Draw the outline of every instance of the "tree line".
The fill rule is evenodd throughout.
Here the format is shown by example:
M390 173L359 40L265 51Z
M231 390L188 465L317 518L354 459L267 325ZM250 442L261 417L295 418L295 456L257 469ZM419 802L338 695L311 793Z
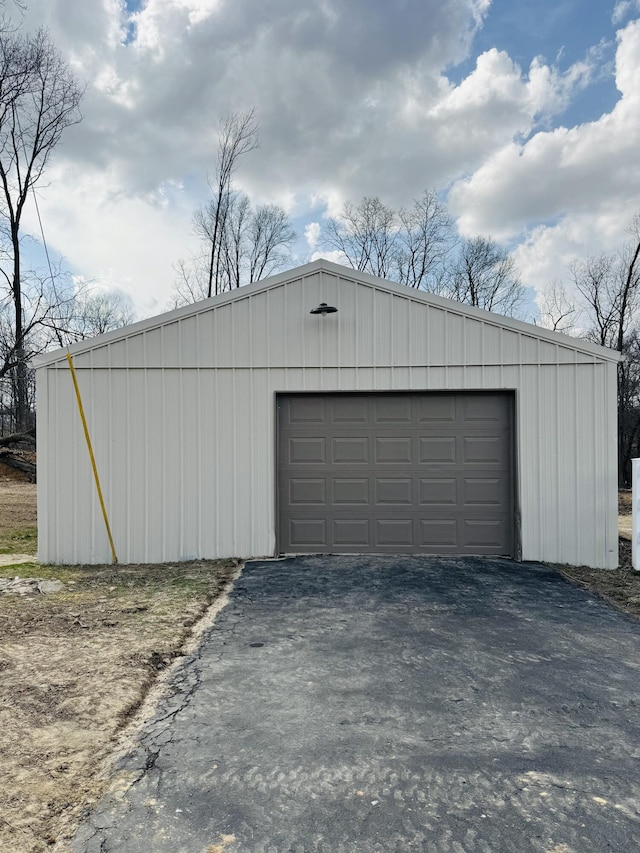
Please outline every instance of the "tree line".
M487 236L460 241L453 220L434 192L426 191L407 208L395 209L386 205L377 197L365 197L357 204L347 201L338 216L325 220L319 248L337 254L341 261L356 269L483 308L515 317L524 306L525 294L515 263L504 248ZM247 196L236 188L233 179L239 160L258 146L258 127L254 109L229 116L221 123L215 168L208 178L210 198L193 216L193 229L198 241L198 250L178 263L173 305L197 301L259 280L291 265L291 250L296 236L285 210L274 203L253 208Z

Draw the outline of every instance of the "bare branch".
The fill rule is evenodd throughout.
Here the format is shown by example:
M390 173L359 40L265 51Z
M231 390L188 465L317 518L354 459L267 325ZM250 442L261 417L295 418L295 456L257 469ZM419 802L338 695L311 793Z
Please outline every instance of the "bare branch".
M207 287L207 296L220 292L220 275L223 269L221 248L223 243L221 236L225 228L230 209L230 198L232 190L232 179L240 158L256 148L258 144L258 128L254 108L242 113L235 113L227 117L222 123L219 137L216 173L208 180L212 193L212 199L208 206L207 214L210 248Z
M516 316L521 307L524 297L524 290L513 258L493 240L485 237L478 237L463 241L445 295L462 302L508 316Z
M544 289L538 298L542 326L553 331L569 334L573 331L578 312L575 302L569 298L561 282L555 280Z

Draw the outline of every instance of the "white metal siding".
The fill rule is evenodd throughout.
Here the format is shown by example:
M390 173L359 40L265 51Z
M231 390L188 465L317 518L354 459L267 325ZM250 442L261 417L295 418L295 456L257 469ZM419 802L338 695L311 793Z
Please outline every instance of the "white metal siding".
M74 358L75 367L206 367L215 368L312 366L317 367L422 365L446 366L581 363L593 363L597 356L502 326L497 315L487 315L486 321L461 315L455 302L448 310L427 303L408 287L404 295L324 271L318 272L246 297L240 289L235 301L217 306L204 302L201 314L162 321L162 325L79 352ZM322 300L338 306L338 313L324 318L308 314Z
M120 562L157 562L200 557L272 555L275 548L275 392L502 389L515 390L518 480L523 558L606 567L617 565L615 363L561 341L536 336L534 327L505 328L495 316L466 316L445 303L428 304L422 299L335 272L336 267L304 276L211 308L205 302L201 312L176 318L88 348L74 357ZM68 368L61 359L38 369L39 508L39 559L65 563L109 561L109 548L93 484ZM337 305L339 313L324 318L308 314L321 300Z

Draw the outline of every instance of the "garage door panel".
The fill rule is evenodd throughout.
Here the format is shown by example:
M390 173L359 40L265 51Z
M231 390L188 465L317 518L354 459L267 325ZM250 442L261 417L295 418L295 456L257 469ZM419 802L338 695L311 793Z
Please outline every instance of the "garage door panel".
M476 547L487 548L496 548L500 546L504 539L505 529L505 521L502 519L471 519L467 518L462 521L462 545L468 549L472 549Z
M290 464L323 464L327 462L326 453L326 442L324 438L318 437L309 438L305 437L299 437L289 439L288 446L288 459Z
M509 483L507 477L465 477L463 481L463 503L465 507L482 505L500 507L504 505L505 500L508 496L508 489Z
M379 464L412 464L412 440L410 436L404 437L393 436L395 437L381 437L375 438L375 462Z
M417 420L422 425L439 427L443 424L452 425L456 419L456 397L449 395L430 395L429 398L425 397L421 397L417 398Z
M293 478L289 480L289 506L306 505L313 504L326 505L326 482L324 478Z
M462 420L466 425L481 426L494 425L500 427L504 425L508 411L508 398L503 395L491 394L471 395L459 398L460 402Z
M411 397L396 396L398 397L384 397L374 398L374 424L384 426L391 424L412 424L412 401Z
M363 464L365 465L369 463L369 440L367 436L352 437L354 438L340 437L334 437L332 441L332 460L334 464L341 465Z
M298 518L289 520L288 528L290 543L292 547L305 550L316 547L323 550L327 548L329 543L326 536L327 526L327 521L323 518Z
M369 478L346 478L334 477L332 480L332 489L333 503L340 505L369 504Z
M413 493L414 479L409 477L402 478L376 478L375 483L375 495L376 505L399 505L412 506L414 502Z
M365 425L369 422L369 397L350 397L346 396L341 398L337 397L331 400L330 409L330 418L331 422L339 426L358 424Z
M330 394L284 395L279 398L279 549L284 553L345 553L512 554L514 535L512 437L512 403L509 393L427 393L388 394ZM307 398L313 398L310 405L299 404Z
M419 481L419 502L421 506L445 506L452 507L457 505L457 482L456 478L430 478L422 477Z
M456 440L455 436L423 436L418 439L419 446L418 451L418 462L422 464L436 463L439 464L453 464L456 460Z
M413 524L412 518L401 518L399 519L389 518L375 520L375 545L385 548L393 547L410 548L414 545Z
M443 518L434 518L432 519L420 519L418 527L419 541L420 547L428 549L443 547L450 549L458 547L458 528L457 519Z
M324 424L326 421L326 399L322 396L310 397L301 397L291 398L287 419L290 424Z
M360 547L365 550L369 549L371 545L370 532L370 523L369 519L346 518L344 519L334 519L332 523L332 543L334 547L338 547L342 546L351 548Z
M507 454L508 448L506 445L505 437L501 435L495 436L482 436L464 437L462 443L462 462L466 465L478 465L478 464L504 467L507 462Z

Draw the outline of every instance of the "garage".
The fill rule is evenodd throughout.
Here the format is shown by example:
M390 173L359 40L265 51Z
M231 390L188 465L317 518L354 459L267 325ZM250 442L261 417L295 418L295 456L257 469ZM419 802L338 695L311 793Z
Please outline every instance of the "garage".
M284 553L401 553L514 555L514 476L512 437L512 394L470 392L463 394L448 393L396 394L312 394L278 396L279 451L279 550Z
M617 566L617 353L591 343L394 283L322 259L273 277L76 344L70 348L118 563L157 563L191 559L270 557L303 553L488 555L607 568ZM36 359L39 560L46 563L105 563L113 559L65 350L55 350Z

